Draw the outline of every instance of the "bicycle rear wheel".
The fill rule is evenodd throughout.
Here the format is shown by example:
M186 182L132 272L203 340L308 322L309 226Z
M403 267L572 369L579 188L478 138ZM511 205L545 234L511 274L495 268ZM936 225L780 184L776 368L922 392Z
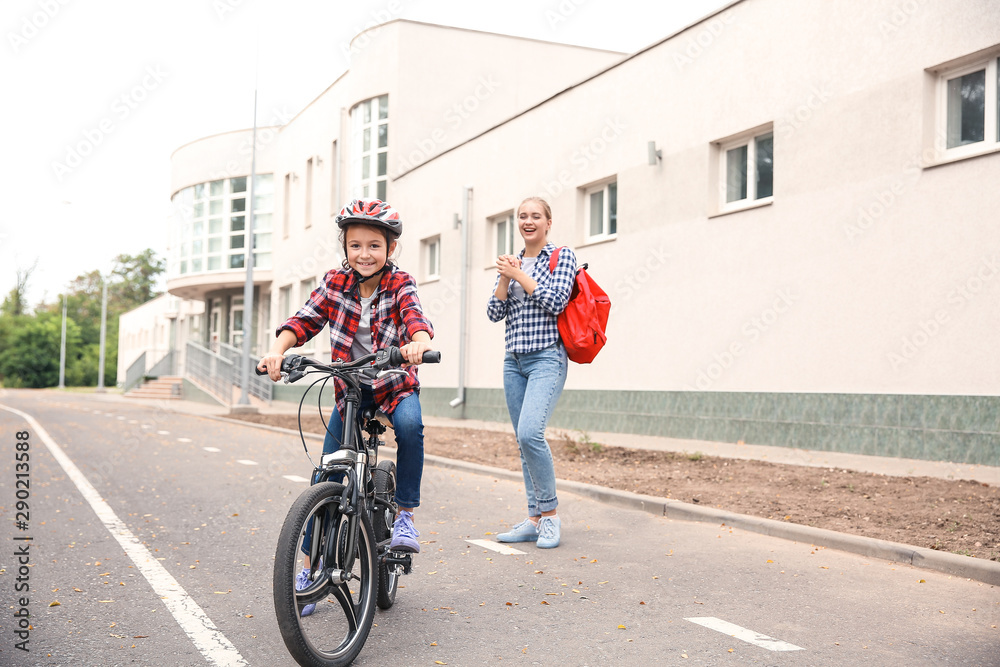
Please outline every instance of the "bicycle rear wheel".
M339 512L338 507L344 488L341 484L326 482L312 486L293 503L282 527L275 555L273 590L275 610L280 632L287 648L294 659L302 666L337 667L350 664L361 651L372 626L377 586L374 537L370 519L364 511L359 513L353 566L346 582L338 574L344 569L350 537L349 517ZM305 581L296 586L296 578L304 569L307 573ZM303 617L302 610L310 604L316 605L311 614ZM310 568L305 569L306 555L310 554Z
M396 565L387 565L381 558L387 549L387 544L385 549L379 551L378 574L378 591L376 599L377 605L381 610L389 609L394 603L399 581L399 576ZM382 460L373 473L376 496L390 500L394 497L396 486L396 474L395 465L392 461ZM395 517L392 507L376 501L375 511L373 515L373 525L376 541L381 543L391 539L393 525Z

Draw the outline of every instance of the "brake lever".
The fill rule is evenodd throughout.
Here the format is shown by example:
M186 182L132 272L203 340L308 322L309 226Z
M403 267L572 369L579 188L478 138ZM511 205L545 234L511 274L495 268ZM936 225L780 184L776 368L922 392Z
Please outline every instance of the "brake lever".
M387 375L398 374L406 376L408 375L407 371L397 368L392 369L384 369L378 372L376 377L380 378Z

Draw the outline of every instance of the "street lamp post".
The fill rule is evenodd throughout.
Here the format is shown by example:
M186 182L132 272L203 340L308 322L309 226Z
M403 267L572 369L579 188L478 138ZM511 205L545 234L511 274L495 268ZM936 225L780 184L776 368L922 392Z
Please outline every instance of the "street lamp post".
M102 276L102 281L103 285L102 292L102 300L101 319L99 357L98 380L96 393L105 393L104 379L105 365L106 337L107 296L107 278Z

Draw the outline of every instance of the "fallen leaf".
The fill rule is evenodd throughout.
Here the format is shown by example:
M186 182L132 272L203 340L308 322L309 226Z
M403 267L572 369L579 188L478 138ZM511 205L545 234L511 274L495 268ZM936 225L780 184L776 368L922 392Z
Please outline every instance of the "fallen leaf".
M111 575L110 574L110 572L106 572L104 573L97 575L101 577L102 577Z
M619 630L620 629L626 629L626 626L622 624L621 624L617 626Z
M148 636L140 635L136 635L132 637L135 638L148 638Z
M687 659L688 657L686 653L682 653L681 657Z
M427 573L428 575L432 575L437 573L437 571L432 571Z
M768 563L773 563L774 561L769 559L765 562Z
M431 645L429 646L438 646L437 642L433 642L429 644Z
M542 600L540 604L548 605L549 604L548 601L544 600Z
M921 579L917 582L920 583L926 583L926 580L922 579Z
M645 605L646 603L644 601L640 601L639 604L641 605Z
M593 563L597 563L598 562L597 559L593 559L589 562Z
M48 605L49 607L60 606L61 604L61 603L57 601L53 601Z
M251 614L244 614L245 618L253 618L253 615Z
M729 653L733 653L734 651L735 650L731 648L729 649L728 650Z
M448 665L446 664L448 663L437 660L436 659L435 664L442 665Z
M77 592L84 592L81 589L73 587L75 588L73 590Z

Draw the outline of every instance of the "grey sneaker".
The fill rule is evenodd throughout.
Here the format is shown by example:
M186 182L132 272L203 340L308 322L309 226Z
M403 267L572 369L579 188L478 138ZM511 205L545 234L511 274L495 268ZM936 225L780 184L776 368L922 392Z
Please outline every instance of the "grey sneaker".
M496 538L498 542L507 543L534 541L538 540L539 530L530 519L525 519L510 530L504 533L498 534Z
M558 516L542 516L539 522L537 544L537 548L554 548L559 546L560 542L560 535L561 521Z
M416 538L419 537L419 533L415 528L412 522L412 513L407 511L400 511L394 523L393 530L393 536L389 546L390 551L420 553L420 545Z
M296 590L301 590L307 587L311 583L308 578L308 570L304 569L295 577L295 586ZM312 603L304 606L301 611L301 617L305 617L310 615L315 611L316 605Z

